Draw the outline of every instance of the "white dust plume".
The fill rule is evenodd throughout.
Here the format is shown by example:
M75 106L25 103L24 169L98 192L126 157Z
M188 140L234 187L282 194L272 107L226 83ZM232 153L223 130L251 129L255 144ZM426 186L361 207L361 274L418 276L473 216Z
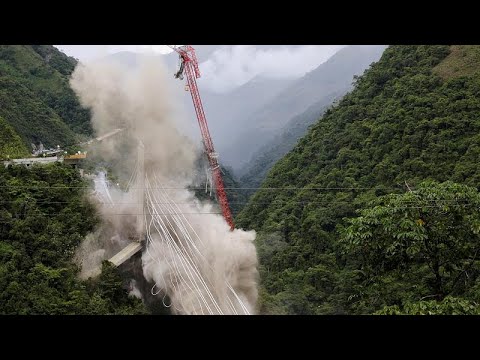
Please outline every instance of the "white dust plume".
M187 187L194 182L196 160L200 152L201 146L186 136L186 126L198 126L196 122L183 120L173 93L173 86L182 87L156 58L145 58L142 64L134 70L104 60L78 65L72 76L71 86L78 95L83 106L91 110L93 128L98 136L119 128L126 129L118 139L110 139L98 144L96 150L110 171L125 179L131 174L129 181L117 185L108 184L103 173L99 171L95 178L95 195L103 222L101 228L85 240L77 255L82 266L82 274L89 273L83 267L91 268L134 239L146 242L142 257L143 273L146 279L156 284L151 291L177 314L255 314L257 295L257 257L254 245L255 233L237 229L231 232L217 205L199 201Z

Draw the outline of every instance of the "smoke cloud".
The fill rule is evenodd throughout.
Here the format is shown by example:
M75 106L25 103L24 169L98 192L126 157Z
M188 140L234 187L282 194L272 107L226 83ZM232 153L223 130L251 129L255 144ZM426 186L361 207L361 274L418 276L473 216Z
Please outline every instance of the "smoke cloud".
M105 140L95 148L107 168L122 179L129 179L118 186L109 184L101 170L95 177L95 195L104 221L101 228L86 239L80 248L76 258L82 265L82 276L88 276L100 261L107 258L137 237L147 238L146 249L142 255L143 271L146 280L156 283L152 293L157 295L160 302L168 297L173 312L179 314L233 314L254 313L257 299L257 257L254 245L255 233L241 230L230 231L217 206L210 203L200 202L187 187L195 181L195 164L201 153L200 145L185 134L190 124L183 118L170 83L172 77L155 57L145 57L137 68L130 69L106 59L78 65L71 78L71 87L77 93L83 106L91 109L93 126L98 136L120 128L126 129L119 138Z

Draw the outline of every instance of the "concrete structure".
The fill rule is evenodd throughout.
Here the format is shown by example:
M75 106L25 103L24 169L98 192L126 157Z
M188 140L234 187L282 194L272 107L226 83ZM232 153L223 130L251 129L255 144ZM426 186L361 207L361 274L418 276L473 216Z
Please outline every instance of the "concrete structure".
M124 263L134 255L143 249L143 243L135 241L126 246L126 247L109 259L107 260L111 263L116 267L118 267ZM100 275L102 271L101 266L92 269L88 274L87 272L87 277L91 277L94 278Z
M6 167L10 165L23 165L27 167L29 167L34 164L47 164L57 162L63 162L63 158L53 157L41 157L37 158L33 157L35 158L29 158L13 159L8 161L4 161L5 168Z
M55 156L49 157L38 157L15 159L9 160L4 162L5 167L12 165L23 165L29 167L35 164L48 164L56 162L62 162L68 165L77 166L79 162L88 156L85 154L76 154L72 155L68 155L60 157Z
M143 245L142 243L138 242L132 242L119 252L111 258L109 259L109 263L110 262L117 267L124 263L124 262L130 258L142 249Z
M71 165L75 167L79 164L81 160L86 159L87 156L86 153L81 153L79 154L69 155L65 155L63 158L63 162L68 165Z

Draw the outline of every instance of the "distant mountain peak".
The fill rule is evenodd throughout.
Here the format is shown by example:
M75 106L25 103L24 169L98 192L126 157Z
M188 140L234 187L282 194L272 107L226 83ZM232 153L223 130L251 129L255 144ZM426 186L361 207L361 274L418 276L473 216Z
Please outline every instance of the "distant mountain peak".
M303 113L311 106L333 96L346 93L351 87L354 75L360 75L373 62L379 59L385 48L384 45L367 47L347 46L336 52L332 57L304 76L291 82L254 113L243 113L239 120L241 125L235 141L229 143L229 147L223 150L224 160L238 172L242 167L247 168L247 164L256 151L276 136L292 118ZM273 80L270 88L276 88ZM264 90L269 91L269 87Z

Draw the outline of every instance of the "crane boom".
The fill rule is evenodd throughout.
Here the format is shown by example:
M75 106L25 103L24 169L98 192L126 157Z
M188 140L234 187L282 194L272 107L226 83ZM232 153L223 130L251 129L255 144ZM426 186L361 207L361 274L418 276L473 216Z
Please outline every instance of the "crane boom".
M176 78L182 79L185 72L188 89L191 95L202 137L206 154L208 159L217 196L218 201L225 219L233 231L234 224L225 189L222 177L220 166L218 162L218 154L215 152L213 142L209 131L207 122L196 80L200 75L199 67L194 48L189 45L179 47L167 45L178 53L181 59L181 63L179 71L175 75Z

